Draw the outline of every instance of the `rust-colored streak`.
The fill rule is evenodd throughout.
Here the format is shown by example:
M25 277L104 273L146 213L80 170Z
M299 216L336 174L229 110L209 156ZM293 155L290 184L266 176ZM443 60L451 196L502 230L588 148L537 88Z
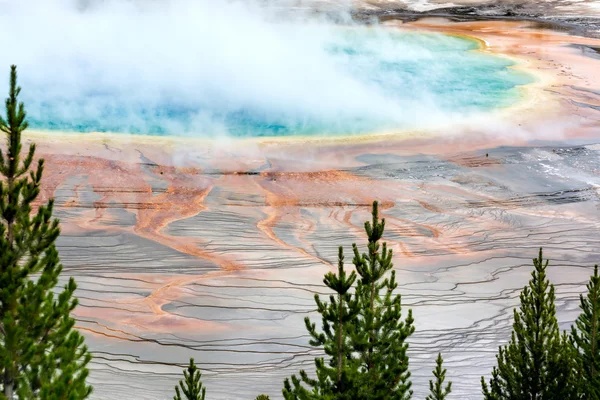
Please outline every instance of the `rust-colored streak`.
M293 196L287 197L283 195L279 195L274 191L269 190L268 187L276 184L276 176L280 175L280 179L284 176L280 174L264 173L259 181L253 181L265 194L265 206L263 210L267 217L256 224L257 228L262 232L270 239L276 243L281 247L294 250L299 252L305 256L318 262L329 266L331 264L313 255L308 252L303 248L291 245L278 238L273 229L281 218L279 211L281 207L290 207L297 206L298 202ZM292 212L296 215L296 218L300 218L298 207L294 207ZM271 185L264 185L264 178L270 181ZM281 189L286 190L281 185L277 185Z

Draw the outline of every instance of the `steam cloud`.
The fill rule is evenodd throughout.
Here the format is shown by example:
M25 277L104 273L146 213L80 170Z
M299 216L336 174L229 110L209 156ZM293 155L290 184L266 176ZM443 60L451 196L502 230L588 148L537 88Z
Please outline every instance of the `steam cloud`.
M382 29L354 26L341 35L342 28L322 18L282 16L271 8L248 1L238 2L207 0L120 1L23 0L0 2L0 66L18 65L23 94L31 120L41 126L62 129L61 121L65 121L67 128L84 130L95 121L105 121L106 129L146 133L160 127L162 133L214 135L231 133L232 114L239 124L271 124L290 127L291 131L307 131L312 126L327 126L332 132L345 133L355 127L409 127L431 123L444 123L461 116L439 104L429 88L408 72L398 75L374 66L374 59L380 64L401 62L411 59L430 61L436 56L419 43L399 43ZM365 55L358 58L343 50L352 36L365 34L375 38L377 46L364 45ZM443 82L446 71L431 67L427 80ZM404 86L410 89L404 94L395 89ZM0 89L5 93L6 83L2 79ZM457 40L437 37L431 41Z

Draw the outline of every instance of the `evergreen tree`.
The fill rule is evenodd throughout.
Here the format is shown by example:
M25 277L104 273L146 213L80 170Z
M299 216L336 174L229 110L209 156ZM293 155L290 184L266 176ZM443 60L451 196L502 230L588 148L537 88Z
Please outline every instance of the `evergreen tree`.
M311 379L304 370L300 370L300 379L294 375L284 381L283 395L285 399L345 399L350 400L355 399L356 393L352 384L352 377L356 368L352 358L348 332L358 313L357 302L352 297L350 290L356 279L356 274L353 270L348 276L344 268L344 261L343 248L339 246L338 257L338 268L337 275L331 272L326 273L323 281L325 285L334 291L336 295L330 295L329 302L323 302L317 294L314 298L317 305L317 311L322 315L322 332L317 331L316 324L312 323L308 317L305 318L305 325L311 337L310 346L323 347L325 353L328 357L327 363L322 356L315 359L317 379Z
M73 329L75 321L70 317L70 313L78 304L73 295L77 285L71 277L58 297L53 292L62 269L55 244L60 232L57 219L52 219L53 199L33 212L32 204L37 198L44 165L43 160L39 160L36 167L32 168L35 152L35 145L31 145L23 158L21 152L21 134L28 126L23 104L17 101L21 89L17 85L16 66L11 66L9 96L6 100L6 118L0 117L0 130L6 134L7 147L5 152L0 149L0 173L2 177L0 184L0 374L1 398L9 400L39 398L46 400L57 399L77 400L87 398L93 389L85 383L89 372L86 367L91 357L79 332Z
M580 398L588 400L600 400L600 277L598 274L598 267L596 264L594 271L587 286L587 296L580 295L580 303L581 313L575 322L575 326L571 327L571 335L573 343L576 347L578 364L579 375L581 379L579 390L580 394Z
M323 332L317 332L315 324L311 324L309 318L304 321L312 338L309 344L322 347L328 357L328 363L322 358L315 359L317 379L310 379L305 371L300 371L300 378L293 376L285 380L283 393L286 400L299 399L353 399L376 400L382 399L405 400L412 395L407 353L408 345L405 341L414 331L412 314L410 310L406 319L401 320L401 297L392 293L397 287L392 261L392 252L385 243L380 250L379 242L384 232L385 220L379 220L378 203L373 202L372 221L364 223L368 239L368 254L360 254L357 245L353 244L354 257L353 262L357 272L346 274L343 267L343 251L339 248L338 265L338 274L328 273L323 282L336 292L338 296L331 296L329 303L322 302L315 296L319 313L322 317ZM354 296L349 292L354 284Z
M412 395L409 367L409 359L407 355L408 345L406 340L414 331L412 310L409 310L405 320L401 320L401 296L393 293L397 286L392 261L392 252L384 241L381 250L379 243L385 229L385 219L379 220L378 203L374 201L372 212L372 222L365 222L365 228L368 238L368 254L360 254L356 244L353 244L354 256L353 262L360 278L357 282L356 295L360 312L351 333L354 352L358 354L360 362L360 373L357 377L357 386L360 390L358 398L366 400L401 400L410 399ZM385 275L390 271L389 278Z
M258 396L257 396L255 400L270 400L269 396L262 394Z
M451 391L452 382L448 382L448 383L444 388L444 383L446 375L446 370L443 366L443 359L440 352L438 355L436 362L436 367L433 373L435 379L435 383L431 380L429 381L430 393L426 398L426 400L445 400L447 396Z
M500 347L497 357L498 366L493 368L489 388L482 376L481 380L485 400L567 400L573 398L573 361L566 334L561 335L556 317L554 286L549 283L546 274L548 262L543 260L542 248L533 263L535 268L529 283L520 294L520 311L514 310L513 330L508 345Z
M183 371L184 376L184 380L180 380L179 387L175 386L176 395L174 396L174 400L205 400L206 390L201 381L201 371L196 366L193 358L190 358L188 369ZM184 397L181 396L183 392Z

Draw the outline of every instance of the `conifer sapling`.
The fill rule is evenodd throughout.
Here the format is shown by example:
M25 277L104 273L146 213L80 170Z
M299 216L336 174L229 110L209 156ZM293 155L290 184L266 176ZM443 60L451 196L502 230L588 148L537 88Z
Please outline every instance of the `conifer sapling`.
M306 328L311 336L310 346L323 347L328 362L322 356L315 359L317 379L311 379L304 370L300 370L300 379L294 375L289 379L285 379L283 393L285 399L320 399L335 394L335 399L353 400L356 394L352 378L355 374L356 364L352 358L348 332L358 313L357 304L350 291L356 279L356 274L353 270L349 275L345 272L343 249L339 246L338 253L338 267L337 274L330 272L326 273L323 281L325 285L334 291L336 295L330 295L329 302L322 301L318 295L314 296L318 311L322 318L322 332L318 331L315 323L311 323L310 319L306 316L305 321Z
M379 220L378 203L373 202L372 221L364 224L368 239L368 254L360 254L357 245L353 244L355 272L347 274L343 267L343 253L340 247L338 257L338 274L327 273L323 282L335 292L328 303L323 302L315 295L318 311L322 317L322 332L318 331L315 324L306 319L306 326L311 336L310 345L323 348L327 359L320 357L315 359L317 379L312 379L302 370L299 378L295 376L285 380L283 393L286 400L300 399L355 400L407 400L412 395L407 353L408 347L406 340L414 331L412 314L410 310L406 319L402 320L400 295L393 293L397 286L392 261L392 252L384 242L380 249L380 240L384 232L385 220ZM354 287L354 296L350 291Z
M578 360L578 368L581 380L579 389L580 397L589 400L600 400L600 277L598 274L598 267L596 264L594 271L587 286L587 296L580 295L580 303L581 313L575 322L575 326L571 327L571 336L576 348L576 352Z
M435 382L431 380L429 382L430 394L426 398L426 400L445 400L448 394L451 393L451 388L452 382L448 382L444 388L444 383L446 376L446 370L443 366L443 359L440 352L438 356L436 360L436 367L433 373L435 378Z
M497 366L493 368L489 387L482 376L481 381L485 400L515 399L548 400L566 400L572 398L572 371L573 365L566 335L561 335L556 316L554 286L550 284L545 272L549 261L544 261L541 248L538 257L533 260L534 268L529 283L520 294L520 308L514 310L513 330L508 345L500 347L497 357Z
M357 245L353 244L354 257L353 262L359 276L356 288L356 295L360 312L352 332L353 351L360 356L360 373L357 378L357 385L360 389L359 398L366 400L406 400L411 398L412 394L410 378L407 338L415 331L411 309L406 318L402 320L401 295L394 293L398 286L392 260L392 252L384 241L380 249L380 243L385 227L385 219L379 219L378 203L374 201L372 211L372 221L364 224L368 239L368 254L360 254Z
M21 90L17 85L16 66L11 66L9 96L6 100L6 118L0 117L0 129L6 136L6 151L0 150L0 267L0 379L1 392L0 398L8 400L38 398L46 400L61 399L77 400L87 398L93 389L85 383L89 372L86 367L92 357L84 344L84 339L74 327L75 320L69 316L78 303L73 296L77 287L72 277L58 295L53 294L62 270L55 243L60 232L57 219L52 218L53 200L44 205L40 205L34 213L33 204L39 194L44 165L44 160L40 159L34 168L35 144L30 145L28 152L22 155L22 133L28 126L23 103L17 101Z
M206 390L201 381L201 372L194 363L194 359L190 358L188 369L183 371L184 379L179 381L179 387L175 386L176 393L173 400L205 400Z

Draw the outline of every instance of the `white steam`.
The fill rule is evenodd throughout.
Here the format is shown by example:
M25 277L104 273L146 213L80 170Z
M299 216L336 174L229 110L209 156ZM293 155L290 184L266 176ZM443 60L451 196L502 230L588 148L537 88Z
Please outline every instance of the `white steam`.
M113 0L83 2L72 0L11 0L0 2L0 65L7 74L9 64L17 64L24 97L31 117L46 120L90 120L106 118L106 109L110 109L109 118L119 119L118 125L144 132L158 121L169 133L214 135L227 132L227 125L222 116L231 112L248 111L265 119L291 120L301 127L303 121L318 121L330 125L333 131L346 129L348 120L386 120L402 127L445 122L456 117L439 110L434 97L426 90L399 96L384 91L385 84L373 84L377 77L363 77L377 72L360 65L348 65L349 59L342 54L332 55L330 48L340 42L339 27L320 19L276 17L270 8L246 1L186 0L141 1ZM433 56L427 50L413 47L399 48L384 30L378 30L378 47L373 49L373 56L382 60L415 57L426 59ZM160 109L166 103L190 110L190 119L184 126L166 110L155 114L140 114L139 110ZM5 94L6 81L0 79L0 88Z

